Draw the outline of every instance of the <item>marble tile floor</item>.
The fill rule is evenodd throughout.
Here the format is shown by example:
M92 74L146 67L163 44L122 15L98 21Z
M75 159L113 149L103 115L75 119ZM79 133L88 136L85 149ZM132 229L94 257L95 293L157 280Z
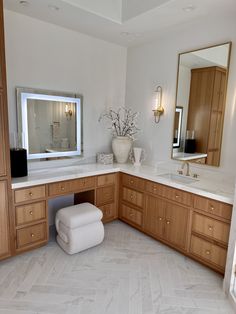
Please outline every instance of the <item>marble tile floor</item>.
M86 314L206 314L229 314L234 313L222 290L222 277L209 269L158 242L121 222L117 221L105 226L106 237L101 245L78 254L71 256L64 253L55 242L51 242L46 246L13 258L0 262L0 314Z

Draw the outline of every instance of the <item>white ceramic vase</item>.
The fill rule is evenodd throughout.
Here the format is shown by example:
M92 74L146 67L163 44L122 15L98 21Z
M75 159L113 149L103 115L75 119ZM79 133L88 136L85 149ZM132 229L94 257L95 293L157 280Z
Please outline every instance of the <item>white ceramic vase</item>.
M134 166L140 166L141 164L141 156L143 149L138 147L134 147L133 149L134 159Z
M120 163L126 163L128 159L129 154L132 146L132 139L126 136L117 136L112 139L112 149L115 156L117 162Z

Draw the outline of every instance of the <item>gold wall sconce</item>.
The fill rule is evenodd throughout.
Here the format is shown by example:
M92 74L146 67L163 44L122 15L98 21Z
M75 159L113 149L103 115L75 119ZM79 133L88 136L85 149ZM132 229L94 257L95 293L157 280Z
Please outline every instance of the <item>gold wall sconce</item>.
M158 86L155 91L156 93L156 97L155 106L153 110L152 110L154 115L155 121L155 123L159 123L160 119L160 117L164 112L164 108L162 106L162 87L160 86Z
M70 121L73 114L73 110L72 112L70 105L66 104L65 107L65 114L67 118L68 121L70 118Z

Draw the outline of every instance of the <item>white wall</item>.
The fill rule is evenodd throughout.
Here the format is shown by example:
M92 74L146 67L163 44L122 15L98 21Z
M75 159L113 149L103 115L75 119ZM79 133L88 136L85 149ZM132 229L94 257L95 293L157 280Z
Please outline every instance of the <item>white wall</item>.
M235 140L236 128L236 52L235 46L236 42L236 20L231 18L227 19L214 21L209 20L199 20L180 27L176 27L174 31L162 35L151 43L135 47L128 48L126 88L126 106L131 107L141 112L141 125L142 133L140 134L138 144L145 148L148 156L147 161L149 163L155 164L160 161L170 161L175 101L178 53L214 44L223 43L227 41L232 41L233 45L229 78L223 140L220 170L236 175L236 165L235 161L236 151L236 144ZM165 111L158 126L154 123L153 114L151 110L153 93L157 85L162 85L163 89L163 104Z
M78 33L22 15L6 10L5 13L5 30L7 73L8 95L10 127L10 132L16 131L16 107L15 90L16 86L36 88L52 90L78 93L83 95L83 117L84 152L85 156L90 156L94 155L99 151L108 151L110 148L110 134L98 121L99 116L106 106L124 105L126 70L126 56L127 52L126 48L100 40Z

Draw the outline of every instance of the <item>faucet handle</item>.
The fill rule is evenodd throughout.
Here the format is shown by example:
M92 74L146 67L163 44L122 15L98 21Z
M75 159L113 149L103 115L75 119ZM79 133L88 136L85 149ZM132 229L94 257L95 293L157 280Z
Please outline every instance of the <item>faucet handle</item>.
M179 175L183 175L183 171L181 170L177 170L177 171Z

